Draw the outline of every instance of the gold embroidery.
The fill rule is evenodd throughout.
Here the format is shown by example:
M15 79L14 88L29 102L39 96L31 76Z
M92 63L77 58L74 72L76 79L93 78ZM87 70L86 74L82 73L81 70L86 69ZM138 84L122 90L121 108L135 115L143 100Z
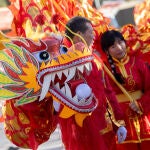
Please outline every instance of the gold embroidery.
M129 61L129 56L125 56L121 61L116 60L118 59L113 58L114 62L115 60L116 67L117 65L123 77L126 78L128 77L128 74L127 73L124 65Z
M139 142L141 142L140 133L140 125L139 120L137 115L133 118L134 120L133 121L134 125L137 135Z
M14 116L14 112L12 108L10 101L9 103L6 103L2 108L2 114L3 112L4 116L8 116L6 115L10 116Z
M137 90L139 91L129 92L128 90L128 92L133 99L136 100L140 99L143 94L141 90ZM124 94L117 94L116 96L119 103L125 102L129 102L130 101L126 95Z
M19 113L19 119L22 123L23 124L29 124L30 123L26 116L22 113Z
M108 107L108 111L110 115L112 121L117 127L124 126L125 126L125 124L124 120L116 120L113 110L113 108L112 108L110 103L107 99Z
M127 84L130 85L130 90L133 90L135 86L135 80L134 80L132 75L129 75L127 78Z
M11 127L15 127L15 130L20 130L21 129L19 125L18 126L18 122L16 118L12 119L14 120L9 120L9 125L10 123Z

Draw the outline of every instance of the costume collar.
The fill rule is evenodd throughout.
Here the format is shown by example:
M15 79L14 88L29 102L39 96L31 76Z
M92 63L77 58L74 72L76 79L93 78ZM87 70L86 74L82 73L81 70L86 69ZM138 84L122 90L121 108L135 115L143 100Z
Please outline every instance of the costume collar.
M129 60L129 56L127 54L120 60L119 60L113 57L112 58L116 64L126 64Z

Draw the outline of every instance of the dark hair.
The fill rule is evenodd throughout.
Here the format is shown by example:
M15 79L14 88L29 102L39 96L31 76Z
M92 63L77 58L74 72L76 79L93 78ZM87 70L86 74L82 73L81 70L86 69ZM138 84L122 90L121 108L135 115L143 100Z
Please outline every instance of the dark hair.
M79 31L83 33L85 33L85 32L88 28L86 25L86 23L91 23L91 21L84 17L78 16L71 18L66 25L71 31L75 32L75 33ZM74 36L74 33L73 35L66 27L65 34L71 38L71 40Z
M106 31L102 34L100 43L103 51L106 53L107 52L108 61L111 67L111 70L116 79L119 83L124 84L125 82L124 77L122 76L123 75L117 72L115 64L110 54L109 53L108 48L109 50L109 47L113 45L116 39L119 39L125 41L124 37L123 36L119 31L113 30L109 30L107 31Z
M124 41L125 41L124 37L123 36L119 31L113 30L110 30L106 31L102 34L101 39L101 45L102 49L104 52L108 51L109 47L113 45L116 39L120 39Z

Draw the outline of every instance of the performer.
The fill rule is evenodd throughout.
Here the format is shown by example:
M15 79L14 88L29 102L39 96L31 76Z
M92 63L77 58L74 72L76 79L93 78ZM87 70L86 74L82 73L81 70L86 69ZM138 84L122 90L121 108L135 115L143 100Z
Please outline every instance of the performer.
M116 125L115 126L117 130L118 140L120 143L125 140L127 130L125 129L121 110L120 109L115 96L106 78L102 69L102 63L98 60L96 55L93 55L95 58L92 64L92 71L90 75L85 78L85 79L90 87L93 87L92 90L99 103L98 106L91 115L84 120L82 127L78 126L75 122L74 116L70 117L71 118L65 119L59 118L59 122L62 135L62 140L65 146L65 150L89 150L93 149L106 150L114 149L115 145L115 130L112 129L111 121L109 117L109 113L107 112L107 105L111 105L112 110L110 113L113 113ZM85 43L89 48L92 43L94 38L94 32L90 21L86 18L77 16L70 19L66 25L66 29L65 34L70 38L64 39L64 44L71 48L72 42L71 44L70 39L76 46L85 39ZM82 46L78 47L78 49L82 49Z
M147 149L150 145L150 101L149 103L150 87L148 81L150 77L150 71L146 64L139 57L136 52L129 56L128 50L125 39L121 33L115 30L108 30L103 33L101 37L101 44L102 50L106 53L107 57L106 64L109 69L110 70L106 72L110 75L110 82L113 88L116 93L118 100L124 113L127 131L128 131L126 140L121 144L117 144L117 150L125 150L129 149L138 150L143 150Z

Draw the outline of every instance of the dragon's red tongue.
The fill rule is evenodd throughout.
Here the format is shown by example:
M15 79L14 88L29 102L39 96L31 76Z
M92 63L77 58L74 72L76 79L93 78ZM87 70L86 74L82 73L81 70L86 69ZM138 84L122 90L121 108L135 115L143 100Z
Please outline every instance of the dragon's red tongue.
M69 81L68 84L71 90L73 97L76 93L75 92L76 88L79 84L84 83L84 80L80 79L77 80Z

